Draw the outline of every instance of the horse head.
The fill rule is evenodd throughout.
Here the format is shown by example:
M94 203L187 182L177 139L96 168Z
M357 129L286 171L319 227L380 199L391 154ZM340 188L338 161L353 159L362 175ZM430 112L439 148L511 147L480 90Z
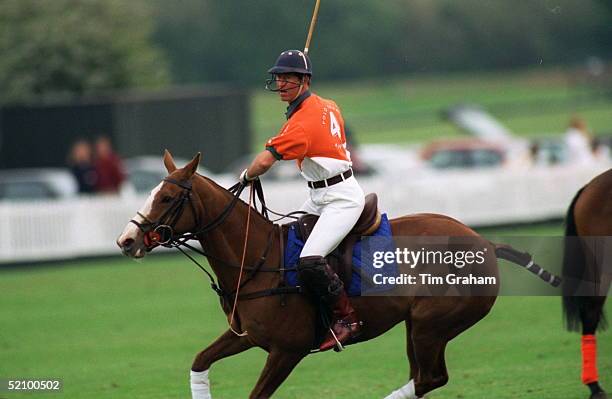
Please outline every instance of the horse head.
M200 152L186 165L182 168L177 168L170 152L165 150L163 161L168 173L167 177L163 179L161 183L153 189L142 207L127 225L117 240L117 244L125 255L134 258L141 258L158 245L168 243L174 235L184 233L195 230L199 223L197 204L193 197L192 184L193 177L197 169L201 156Z

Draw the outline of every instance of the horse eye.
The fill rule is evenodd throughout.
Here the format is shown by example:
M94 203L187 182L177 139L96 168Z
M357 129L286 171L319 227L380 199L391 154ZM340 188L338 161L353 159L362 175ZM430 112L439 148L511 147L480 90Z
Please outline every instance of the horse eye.
M162 196L161 202L164 203L168 203L172 201L172 197L170 196L164 196L163 198Z

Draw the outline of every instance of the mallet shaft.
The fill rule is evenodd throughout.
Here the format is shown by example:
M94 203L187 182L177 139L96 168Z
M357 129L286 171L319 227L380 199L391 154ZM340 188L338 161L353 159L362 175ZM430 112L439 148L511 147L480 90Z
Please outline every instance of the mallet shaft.
M305 54L308 54L309 48L317 18L319 9L320 1L321 0L317 0L315 6L308 33L304 51Z

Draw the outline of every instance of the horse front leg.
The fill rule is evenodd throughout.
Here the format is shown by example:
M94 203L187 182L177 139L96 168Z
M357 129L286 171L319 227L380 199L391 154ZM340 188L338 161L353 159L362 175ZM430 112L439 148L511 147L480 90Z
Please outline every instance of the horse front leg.
M211 399L210 384L208 374L210 366L215 362L219 360L242 352L254 346L246 337L240 337L235 335L232 331L228 330L208 347L199 353L195 358L191 368L190 378L192 397L194 399Z
M269 354L264 368L256 385L249 397L251 399L260 399L269 398L288 376L296 365L307 355L307 352L286 352L279 350L272 350Z

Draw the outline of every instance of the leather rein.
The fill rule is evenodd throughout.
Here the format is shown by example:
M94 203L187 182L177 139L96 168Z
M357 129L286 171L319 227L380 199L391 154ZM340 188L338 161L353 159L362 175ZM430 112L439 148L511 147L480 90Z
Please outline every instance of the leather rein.
M274 272L282 274L286 271L293 271L297 268L283 268L282 250L283 252L283 235L282 226L276 224L270 231L265 249L255 265L251 266L243 266L242 269L247 271L240 284L235 290L228 292L222 289L211 273L181 247L185 247L203 256L217 261L227 266L240 269L241 265L231 264L199 248L194 247L187 242L213 230L223 223L232 212L246 186L240 182L227 190L233 194L233 198L217 217L196 231L180 234L175 234L175 227L184 212L185 206L189 204L197 226L201 223L193 202L192 181L183 182L167 177L163 181L179 186L182 190L181 194L172 202L170 206L156 221L152 221L138 211L137 213L145 222L139 222L133 219L129 221L135 224L144 234L145 245L148 252L159 245L168 248L176 248L194 263L208 276L212 288L218 296L226 300L231 300L236 292L240 290L259 272ZM256 211L272 222L287 218L298 218L293 215L305 213L297 211L286 214L278 213L271 210L266 206L261 181L257 179L251 183L261 205L261 211L258 211L256 201L253 205ZM238 299L246 300L275 295L281 295L301 292L300 287L292 287L280 286L259 291L238 295ZM281 248L281 267L263 267L272 247L275 231L279 232ZM270 220L269 213L279 215L278 219Z

